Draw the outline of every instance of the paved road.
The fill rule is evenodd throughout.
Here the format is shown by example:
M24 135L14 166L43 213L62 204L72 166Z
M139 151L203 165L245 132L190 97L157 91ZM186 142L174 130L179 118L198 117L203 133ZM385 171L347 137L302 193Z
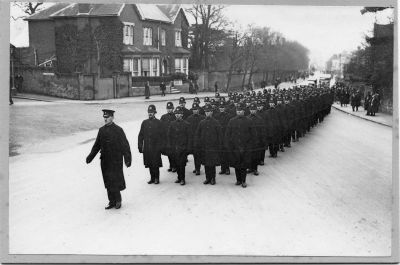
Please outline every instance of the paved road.
M261 175L248 177L248 188L244 189L234 185L234 175L217 177L217 186L204 186L202 182L205 175L197 176L192 175L193 163L191 156L187 168L187 185L182 187L173 183L175 175L161 168L161 185L147 185L149 174L142 165L142 158L137 151L137 136L139 125L145 114L145 104L125 105L116 106L117 114L116 121L124 128L130 142L133 154L133 166L125 171L128 190L122 191L123 207L119 210L105 211L106 193L102 181L98 159L88 166L84 162L97 131L92 129L102 124L100 105L85 105L84 109L69 108L53 110L61 118L80 123L81 118L94 121L87 127L73 126L66 132L64 127L59 133L56 119L43 120L45 126L40 130L46 139L50 134L48 130L59 136L37 144L31 143L19 156L10 157L10 253L17 254L156 254L213 255L236 254L240 255L375 256L391 255L391 196L392 132L391 128L350 116L336 110L299 142L275 159L267 158L266 165L260 168ZM44 106L35 108L42 118L49 109ZM156 103L158 109L162 109L165 103ZM15 122L20 123L21 119L17 117ZM164 158L165 167L168 161Z

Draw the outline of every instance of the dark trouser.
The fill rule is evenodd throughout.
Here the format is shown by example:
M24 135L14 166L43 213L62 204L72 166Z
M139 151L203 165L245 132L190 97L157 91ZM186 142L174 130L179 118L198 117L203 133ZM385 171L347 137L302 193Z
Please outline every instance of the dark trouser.
M170 164L170 168L176 168L175 161L173 157L174 156L168 156L169 164Z
M165 90L162 90L162 96L165 96Z
M107 188L107 193L109 201L110 206L111 205L114 205L118 202L122 202L120 201L122 200L120 191L111 191L108 189Z
M177 166L177 168L178 180L183 181L181 180L185 181L185 165L179 165L181 166Z
M284 144L285 146L289 146L291 142L292 132L290 131L288 131L285 136L284 139Z
M159 180L159 168L157 167L150 167L149 169L151 178L151 182L152 180L153 182L157 180Z
M269 144L269 151L271 156L276 155L277 155L277 153L279 149L279 144L275 143L271 144Z
M244 168L235 168L235 173L237 182L241 183L245 183L246 181L246 169Z
M12 104L13 104L13 102L11 94L11 90L10 89L9 98L9 103Z
M266 150L262 150L261 153L261 161L264 162L265 158L265 156Z
M221 155L221 171L226 172L229 170L229 165L228 152L225 150L224 150Z
M210 180L214 179L215 181L216 173L216 167L214 166L204 166L205 170L206 180Z
M196 153L193 154L195 169L196 171L200 171L201 165L200 154Z

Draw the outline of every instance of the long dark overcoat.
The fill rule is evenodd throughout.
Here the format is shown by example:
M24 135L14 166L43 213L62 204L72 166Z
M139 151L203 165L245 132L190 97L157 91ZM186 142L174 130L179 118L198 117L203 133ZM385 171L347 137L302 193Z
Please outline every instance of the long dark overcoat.
M191 139L190 126L188 122L183 120L178 120L178 119L171 122L168 129L167 138L168 142L167 146L171 156L173 157L175 161L177 166L182 166L186 165L187 157L190 147Z
M247 117L238 115L231 119L228 124L226 130L224 139L224 143L226 148L229 152L229 162L230 166L237 168L249 168L251 165L251 151L253 147L253 140L256 136L251 120Z
M171 122L176 120L176 117L174 113L172 111L171 113L167 113L162 115L160 119L160 120L162 123L164 128L163 129L164 134L163 137L164 138L166 143L167 143L167 133ZM168 155L172 152L169 150L168 149L168 145L166 144L162 153L164 155Z
M201 121L205 119L206 118L202 115L198 114L193 114L186 119L186 120L190 125L191 140L192 140L189 145L189 152L196 155L200 155L199 152L199 151L194 145L194 137L196 133L198 127Z
M161 121L156 118L147 119L142 122L140 130L138 136L138 146L139 152L143 153L143 161L146 168L157 168L162 167L161 152L165 145L165 138L164 127Z
M221 161L222 154L223 140L222 128L219 122L215 119L211 117L207 117L201 121L198 127L196 132L194 141L195 149L199 150L201 164L205 166L215 166L220 165Z
M111 191L120 191L125 189L126 187L123 171L123 159L127 164L131 164L131 153L129 143L122 128L113 123L100 128L93 146L90 153L87 158L87 163L91 162L100 150L101 167L105 188Z

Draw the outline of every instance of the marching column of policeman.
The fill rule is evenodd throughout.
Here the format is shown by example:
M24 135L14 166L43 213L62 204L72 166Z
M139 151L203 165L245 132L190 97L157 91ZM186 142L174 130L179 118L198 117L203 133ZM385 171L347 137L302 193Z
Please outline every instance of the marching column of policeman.
M168 113L162 116L164 131L168 132L161 152L169 157L170 165L169 171L178 171L178 178L177 183L185 184L185 174L184 169L187 162L187 156L192 154L194 159L194 174L200 175L200 166L204 166L206 178L203 184L216 184L216 166L221 166L220 174L230 175L230 167L235 168L236 184L246 187L246 174L259 175L258 166L265 164L265 154L268 149L271 158L276 158L279 152L285 152L285 148L291 148L291 142L296 142L314 127L318 123L322 122L325 116L329 114L333 100L333 92L327 88L317 88L313 86L294 86L293 88L287 89L264 90L257 93L255 91L244 93L229 93L227 98L223 97L217 92L214 98L204 97L204 106L200 106L200 99L196 97L190 110L185 108L186 100L182 96L179 100L179 106L174 113L176 117L174 118L172 113L173 105L171 101L167 103Z
M319 88L311 86L297 86L287 89L265 89L261 92L229 93L227 98L222 97L217 91L214 98L204 97L204 106L200 106L200 99L196 97L190 110L185 107L186 101L182 96L179 100L179 106L175 108L171 101L166 104L167 113L161 116L160 120L155 117L157 111L154 105L148 105L148 118L142 122L138 138L138 151L143 154L143 165L149 169L150 179L147 184L160 184L159 168L163 166L161 158L163 154L168 157L169 163L168 171L177 174L176 184L186 185L185 170L189 155L193 155L195 167L193 173L197 175L201 175L200 166L204 165L205 177L204 184L216 185L216 167L221 166L219 175L230 175L230 167L235 168L236 184L247 188L246 179L247 174L259 175L258 166L265 164L265 154L268 149L271 158L276 158L279 152L291 147L291 142L296 142L315 126L323 121L325 116L330 113L334 97L334 90L327 88ZM121 207L121 196L120 191L126 189L122 168L124 160L127 167L131 167L131 155L128 141L122 129L113 123L114 110L103 110L104 114L105 124L99 131L94 145L85 162L90 163L99 151L104 182L109 200L108 209Z

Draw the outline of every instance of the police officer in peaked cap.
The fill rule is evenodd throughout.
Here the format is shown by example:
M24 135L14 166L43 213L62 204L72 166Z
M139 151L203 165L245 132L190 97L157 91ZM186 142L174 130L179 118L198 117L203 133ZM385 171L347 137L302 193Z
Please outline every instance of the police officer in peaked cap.
M100 150L101 167L105 189L106 187L109 203L105 208L106 210L114 208L119 209L121 206L121 195L120 191L124 190L126 187L123 171L123 162L124 160L127 167L130 167L132 159L129 143L122 128L117 125L113 122L114 118L114 110L107 109L103 109L103 116L105 123L105 125L99 129L95 142L89 154L86 159L86 163L90 163Z

